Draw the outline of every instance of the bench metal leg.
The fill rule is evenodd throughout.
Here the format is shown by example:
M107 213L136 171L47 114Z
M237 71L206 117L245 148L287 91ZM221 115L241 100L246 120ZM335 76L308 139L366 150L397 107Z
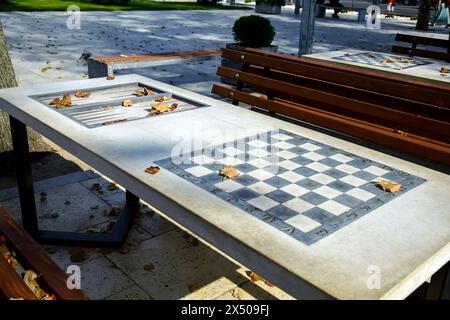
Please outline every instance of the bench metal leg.
M359 10L358 16L358 20L356 21L361 22L365 22L365 20L366 10Z
M91 78L98 78L110 76L113 76L113 72L112 68L107 65L109 64L102 63L92 59L88 59L87 61L88 69L88 77Z
M450 262L445 265L434 274L431 279L427 294L427 300L450 300Z
M25 230L38 242L44 244L91 247L103 247L116 248L122 245L132 224L134 218L139 210L139 198L130 192L126 190L126 205L110 233L92 233L70 232L39 230L32 178L30 156L29 152L26 127L23 123L11 116L10 117L10 123L14 152L14 156L23 224Z

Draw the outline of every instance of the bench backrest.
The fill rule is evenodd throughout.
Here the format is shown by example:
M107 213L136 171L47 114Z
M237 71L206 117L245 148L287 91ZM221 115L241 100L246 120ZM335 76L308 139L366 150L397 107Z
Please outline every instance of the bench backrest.
M411 47L406 47L395 45L392 48L392 52L403 54L407 54L411 56L417 56L435 59L439 60L450 61L450 39L439 39L419 36L403 34L397 33L395 40L401 42L411 43ZM444 51L432 51L424 49L418 49L417 46L422 45L431 47L444 48Z
M450 124L450 86L436 82L384 72L339 64L320 60L294 57L247 48L245 52L223 49L222 57L244 64L242 69L219 67L217 73L222 77L238 80L236 89L216 85L212 88L214 93L233 99L235 103L241 101L274 112L282 114L368 140L394 147L400 144L399 140L416 140L409 146L402 147L414 152L415 144L430 145L442 150L448 156ZM265 95L260 97L242 91L244 84L251 87L252 91ZM370 132L377 131L376 137Z

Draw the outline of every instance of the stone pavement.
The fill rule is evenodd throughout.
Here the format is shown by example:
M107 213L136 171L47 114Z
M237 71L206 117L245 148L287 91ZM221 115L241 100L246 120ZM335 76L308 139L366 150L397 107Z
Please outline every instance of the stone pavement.
M145 204L141 203L141 211L134 223L124 246L117 250L43 246L46 250L64 271L70 265L77 265L81 268L82 288L93 299L292 299L278 288L268 286L261 281L254 283L248 277L249 270L202 242L163 217ZM125 199L124 191L112 185L109 181L90 170L36 182L35 187L37 208L40 227L60 231L74 231L97 232L107 231L109 224L115 221L119 207L123 207ZM20 222L20 208L16 188L0 191L0 203ZM41 192L45 192L47 196L45 201L41 201Z

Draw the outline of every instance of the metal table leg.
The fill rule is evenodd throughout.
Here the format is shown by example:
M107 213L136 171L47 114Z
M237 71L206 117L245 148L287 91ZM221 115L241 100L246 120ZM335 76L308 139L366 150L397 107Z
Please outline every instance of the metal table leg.
M445 265L434 274L431 279L427 294L427 300L450 300L450 262L446 262L448 263Z
M130 192L126 190L126 204L123 210L110 233L88 233L39 230L34 194L29 150L28 145L26 125L10 115L10 123L13 146L16 171L22 216L24 229L38 242L44 244L92 247L108 247L113 248L120 247L123 243L131 226L135 216L139 210L139 198Z

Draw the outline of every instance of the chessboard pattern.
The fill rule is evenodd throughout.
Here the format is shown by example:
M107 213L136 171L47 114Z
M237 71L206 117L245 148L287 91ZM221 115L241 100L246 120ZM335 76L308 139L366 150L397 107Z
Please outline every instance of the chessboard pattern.
M431 63L419 59L407 57L385 54L368 52L366 53L347 54L340 56L334 57L334 59L356 63L364 64L372 66L387 68L388 69L401 70L419 66ZM392 62L386 63L382 63L386 59ZM407 59L405 63L399 60L401 59Z
M207 147L190 153L164 159L154 162L159 166L171 172L265 222L305 244L309 245L321 239L426 181L421 178L385 165L284 130L276 130L215 146ZM376 185L380 178L401 184L401 192L391 193L382 190ZM220 170L229 165L233 165L241 175L233 179L228 179L219 175Z

